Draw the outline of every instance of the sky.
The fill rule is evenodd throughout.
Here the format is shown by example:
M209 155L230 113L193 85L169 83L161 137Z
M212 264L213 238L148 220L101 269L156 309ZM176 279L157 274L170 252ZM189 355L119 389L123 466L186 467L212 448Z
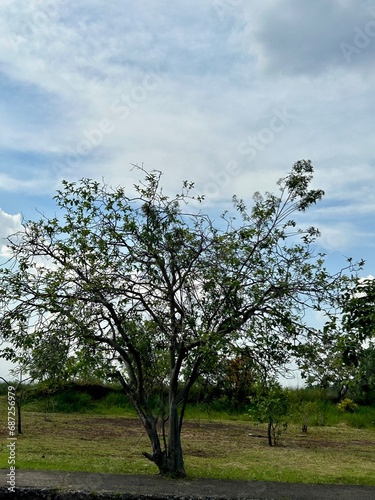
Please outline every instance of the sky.
M39 219L38 211L50 215L54 214L53 196L64 178L72 182L87 177L130 188L140 177L131 164L164 171L163 184L167 193L179 192L183 179L195 182L197 194L204 194L207 211L218 214L231 206L231 198L234 193L251 203L253 192L277 191L277 179L286 175L296 160L310 159L315 168L313 186L325 190L325 199L304 217L305 224L319 227L322 234L319 244L333 270L343 267L346 257L366 260L363 276L375 274L375 189L375 0L181 0L174 2L163 0L79 0L0 0L0 260L6 257L5 238L20 227L22 219Z

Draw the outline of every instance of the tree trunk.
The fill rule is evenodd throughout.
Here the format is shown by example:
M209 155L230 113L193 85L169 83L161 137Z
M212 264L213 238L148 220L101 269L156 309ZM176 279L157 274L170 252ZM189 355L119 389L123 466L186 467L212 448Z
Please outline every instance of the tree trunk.
M129 398L141 421L151 443L152 453L143 452L143 455L155 464L158 468L161 475L173 478L181 478L186 477L181 442L181 432L182 414L180 420L178 410L178 405L174 394L170 396L169 412L168 425L169 423L168 435L164 437L164 429L162 429L163 437L163 442L166 444L162 450L161 441L157 427L157 418L139 402L135 393L131 391L121 375L116 374L123 386L125 392ZM188 391L184 394L187 398ZM184 408L183 404L182 412Z
M178 411L176 405L171 405L169 416L169 430L167 438L167 450L162 450L160 443L161 443L159 435L157 431L156 420L150 414L146 419L142 419L143 424L148 435L152 449L152 454L144 452L143 455L150 460L155 463L158 468L161 475L173 478L181 478L186 477L181 442L179 420Z
M22 430L21 409L21 400L19 396L16 400L17 411L17 415L18 433L21 434L22 434Z
M146 417L141 416L141 419L150 441L152 450L152 454L147 453L143 451L143 455L151 461L155 463L159 469L159 473L163 474L163 470L165 461L165 453L161 447L160 440L157 429L156 420L151 414Z
M272 432L272 420L269 420L268 425L268 440L269 446L273 447Z
M170 407L169 422L168 449L167 457L169 473L168 474L174 477L185 477L186 473L184 465L183 455L181 441L180 424L177 406L173 402Z

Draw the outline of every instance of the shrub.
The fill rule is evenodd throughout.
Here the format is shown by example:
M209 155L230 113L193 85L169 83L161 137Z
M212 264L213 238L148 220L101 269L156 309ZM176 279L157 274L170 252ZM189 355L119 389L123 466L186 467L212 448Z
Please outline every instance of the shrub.
M290 414L290 406L288 398L288 391L282 388L280 384L276 383L272 383L269 387L262 386L258 386L258 394L251 399L252 405L249 410L250 417L261 423L264 422L268 422L268 442L271 447L279 444L281 433L287 429L287 421Z
M44 410L50 412L74 413L76 412L83 413L87 412L91 410L93 406L93 402L91 396L85 392L80 393L73 390L68 390L63 392L62 392L46 398L45 400L45 404L48 410Z
M101 406L109 408L114 407L126 408L129 407L129 401L125 394L123 392L115 391L110 393L103 398L101 402Z
M348 398L347 398L336 404L336 406L338 410L344 413L345 412L353 413L357 410L358 406L354 401Z

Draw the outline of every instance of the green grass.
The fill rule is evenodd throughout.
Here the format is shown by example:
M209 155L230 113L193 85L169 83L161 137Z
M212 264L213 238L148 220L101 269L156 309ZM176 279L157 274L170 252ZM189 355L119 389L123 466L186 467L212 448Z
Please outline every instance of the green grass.
M337 425L341 423L345 423L347 425L352 427L357 428L375 427L375 407L359 407L356 411L352 413L348 412L343 413L338 410L335 405L330 404L326 408L326 414L327 416L326 421L327 425Z
M228 415L194 407L189 410L182 434L187 472L190 478L203 477L225 479L245 479L296 482L375 485L375 457L373 452L375 444L375 427L351 428L345 420L354 418L356 414L341 414L341 421L333 426L311 426L307 434L301 433L300 425L292 424L282 436L280 447L270 448L267 443L265 426L252 423L242 414ZM71 413L32 411L23 411L23 433L16 441L17 467L23 469L86 471L115 473L157 474L157 468L142 456L142 451L150 451L150 445L142 427L123 399L116 395L99 400L95 413ZM0 468L7 468L7 432L4 424L1 428L0 441L1 445ZM0 398L0 421L6 423L5 396ZM359 410L357 418L368 419L367 408L363 416ZM93 403L86 401L92 409Z

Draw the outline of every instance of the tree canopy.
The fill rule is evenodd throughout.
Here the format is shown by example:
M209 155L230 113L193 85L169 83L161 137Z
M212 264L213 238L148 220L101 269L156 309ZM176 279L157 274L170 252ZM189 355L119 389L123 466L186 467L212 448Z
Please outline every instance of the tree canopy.
M358 279L351 290L347 291L343 298L343 302L344 326L346 330L356 334L362 341L373 339L375 336L375 279L372 277Z
M295 163L290 172L278 182L279 194L255 194L249 210L243 200L233 197L234 213L225 212L216 221L198 209L202 197L192 195L194 184L184 181L180 194L171 197L163 193L161 172L140 170L145 179L135 186L136 195L130 196L123 187L111 187L90 179L83 179L77 183L64 181L55 198L58 211L55 217L23 222L23 230L9 238L8 244L12 257L1 272L1 302L0 327L3 340L11 343L3 348L2 355L27 365L36 378L73 376L83 371L119 381L137 412L149 437L152 451L144 455L154 462L162 474L185 476L185 471L181 442L181 429L190 389L202 373L208 373L224 358L242 352L266 372L275 373L294 359L298 361L314 354L321 343L321 332L307 323L307 310L333 312L355 269L352 263L332 274L325 267L323 254L316 251L314 243L320 232L314 227L301 228L298 223L301 214L323 197L323 191L310 188L313 172L312 162L303 160Z
M372 401L375 394L375 281L373 277L357 279L354 287L344 295L342 308L343 312L343 329L345 333L343 344L342 355L343 362L349 372L351 372L351 384L358 397L366 402Z
M316 356L306 357L302 367L308 384L313 385L317 384L324 388L331 387L337 391L337 399L341 399L348 392L360 401L367 403L371 401L375 393L375 281L372 277L352 279L343 293L339 301L338 314L327 318L327 322L322 330L321 343L315 347Z

